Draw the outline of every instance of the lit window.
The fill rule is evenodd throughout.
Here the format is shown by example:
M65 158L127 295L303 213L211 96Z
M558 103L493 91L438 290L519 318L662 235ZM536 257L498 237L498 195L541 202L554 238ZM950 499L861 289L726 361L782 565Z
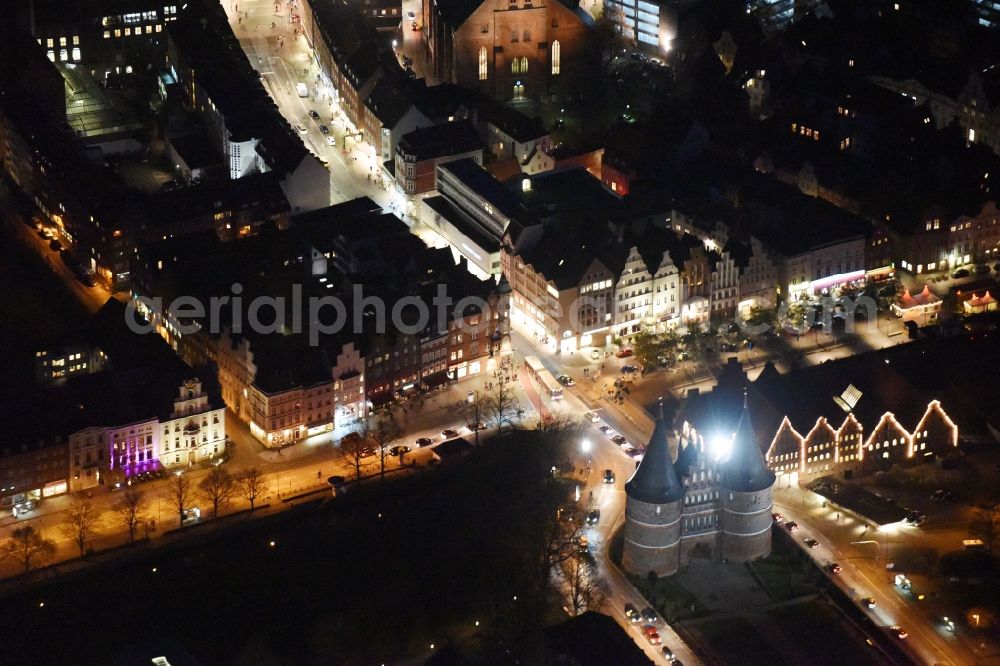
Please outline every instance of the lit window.
M80 47L74 47L72 50L72 60L75 61L80 61L81 57Z
M561 64L561 46L559 40L554 40L551 46L551 74L556 75L560 74Z
M72 39L72 43L75 47L79 45L79 37L78 35L74 35Z
M65 49L61 49L60 52L60 61L64 61L63 62L68 60L68 51Z
M54 46L54 41L52 38L48 38L47 41L47 47L49 48L53 48Z
M48 50L47 52L47 56L48 58L51 62L55 62L55 55L53 50Z
M114 34L116 38L120 38L121 36L121 29L115 29Z
M104 31L103 34L103 38L106 39L110 38L111 34L110 31Z
M124 30L125 37L126 36L131 36L131 29L130 27L126 27Z
M60 37L59 40L59 45L63 47L67 45L67 41L66 37Z
M486 47L481 47L479 51L479 80L487 80L488 75L487 51Z

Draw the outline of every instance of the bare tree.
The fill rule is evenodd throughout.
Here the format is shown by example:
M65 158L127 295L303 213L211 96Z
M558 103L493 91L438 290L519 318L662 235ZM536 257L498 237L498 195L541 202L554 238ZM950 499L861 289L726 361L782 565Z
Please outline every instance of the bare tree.
M586 525L586 517L582 509L574 504L558 509L555 515L549 518L545 525L538 555L539 572L543 587L549 584L553 570L569 560L580 554L580 538Z
M512 425L519 405L510 382L504 382L496 381L485 401L486 418L496 426L498 439L503 436L503 425Z
M235 482L232 476L220 466L215 466L199 484L200 496L212 505L212 515L216 518L219 509L227 505L230 501L235 488Z
M249 468L240 471L235 478L236 489L250 504L251 512L255 507L255 502L257 498L267 492L268 488L268 484L264 474L256 468Z
M977 509L973 514L969 526L969 530L971 534L983 540L988 550L992 551L995 542L1000 536L1000 511L993 509Z
M77 499L72 502L67 512L68 521L62 528L63 534L76 544L82 557L85 551L87 542L92 540L97 533L100 520L100 514L90 501Z
M364 458L367 457L368 451L371 447L371 442L367 437L357 432L352 432L340 440L340 455L344 460L354 471L357 479L361 479L361 472L364 465ZM367 433L367 426L362 430Z
M184 515L186 509L190 508L190 504L193 497L193 493L190 480L183 474L177 474L171 479L167 493L167 498L169 505L177 511L179 516L180 522L183 523Z
M370 426L368 433L370 439L375 445L375 450L379 460L380 474L383 478L386 470L386 460L390 456L389 449L391 444L402 436L403 432L393 415L387 410L383 410L376 414L374 424Z
M11 559L17 561L23 568L24 573L29 572L34 562L41 561L52 557L56 551L55 543L50 539L45 538L30 524L14 529L10 537L0 552L5 559Z
M608 586L597 574L596 568L582 553L565 561L563 568L563 572L567 587L568 596L573 615L578 615L586 611L599 609L609 594Z
M137 529L140 524L147 519L147 513L148 505L142 492L134 486L128 486L112 506L119 519L129 532L129 543L134 542Z

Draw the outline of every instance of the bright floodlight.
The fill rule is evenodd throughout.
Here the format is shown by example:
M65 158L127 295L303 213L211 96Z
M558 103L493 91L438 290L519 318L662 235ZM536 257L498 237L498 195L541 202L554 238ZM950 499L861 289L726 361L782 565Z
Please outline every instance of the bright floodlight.
M580 443L581 450L585 453L591 451L591 442L587 439L583 439Z
M712 439L710 443L710 448L716 460L720 460L728 457L730 451L732 446L732 437L720 434L716 434Z

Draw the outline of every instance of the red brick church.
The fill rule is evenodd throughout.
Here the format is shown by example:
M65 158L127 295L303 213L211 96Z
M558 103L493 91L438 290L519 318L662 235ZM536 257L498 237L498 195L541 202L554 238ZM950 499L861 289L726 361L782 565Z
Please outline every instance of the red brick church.
M441 80L477 89L501 102L520 99L552 100L560 78L570 74L585 41L590 15L570 0L429 0L423 3L423 28L433 75Z

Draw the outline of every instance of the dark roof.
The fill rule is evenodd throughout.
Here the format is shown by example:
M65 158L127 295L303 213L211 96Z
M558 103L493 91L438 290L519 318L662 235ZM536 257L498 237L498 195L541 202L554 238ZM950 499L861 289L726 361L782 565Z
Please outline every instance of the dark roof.
M668 428L663 412L663 407L661 402L653 431L642 460L630 479L625 483L625 491L629 497L651 504L666 504L680 500L684 494L684 488L679 480L673 464L668 442Z
M740 207L746 215L750 232L787 257L807 252L817 248L856 238L865 238L871 229L871 224L865 219L842 209L822 199L806 195L793 186L778 182L762 174L747 174L742 181Z
M236 179L207 180L201 183L171 191L157 193L150 196L149 209L152 221L164 224L174 224L181 220L209 215L223 211L233 211L238 220L239 211L252 208L260 209L259 218L290 212L290 205L280 185L281 173L273 172L255 173Z
M466 215L446 198L441 195L424 199L424 204L451 224L460 232L481 248L491 252L499 248L499 241L482 230L480 226L468 220Z
M459 437L442 442L433 448L432 452L443 459L451 459L468 453L472 450L473 446L470 442L463 438Z
M400 152L416 155L417 161L464 153L483 149L483 144L478 134L469 121L461 120L423 128L419 128L402 136L398 146Z
M478 119L482 122L487 122L503 132L518 142L525 142L546 136L548 132L542 124L540 119L531 117L511 107L499 103L485 94L479 93L471 101L479 110Z
M809 489L836 504L868 519L880 526L901 522L907 517L908 512L891 501L870 491L865 487L855 484L844 484L834 477L830 476L825 476L816 479L808 484Z
M516 196L473 159L469 158L464 158L440 165L438 168L451 174L465 186L490 203L494 208L510 218L516 218L523 211L523 207Z
M775 473L768 468L752 425L746 392L745 394L742 412L734 434L729 456L721 465L721 485L727 489L742 492L756 492L772 486L775 480Z
M385 127L394 127L414 105L412 93L410 87L401 81L397 81L392 77L387 77L379 80L365 102L366 106Z
M448 26L454 30L458 28L483 4L483 0L441 0L443 2L435 3L442 18Z
M169 142L190 168L196 169L223 163L221 157L213 148L210 141L204 135L196 134L170 138Z
M572 664L576 666L606 666L612 664L619 666L648 666L651 662L644 652L612 617L594 611L588 611L580 615L545 629L546 664Z

